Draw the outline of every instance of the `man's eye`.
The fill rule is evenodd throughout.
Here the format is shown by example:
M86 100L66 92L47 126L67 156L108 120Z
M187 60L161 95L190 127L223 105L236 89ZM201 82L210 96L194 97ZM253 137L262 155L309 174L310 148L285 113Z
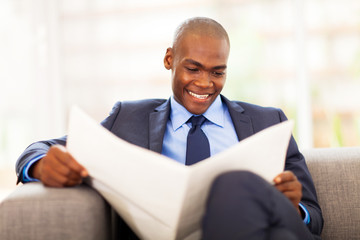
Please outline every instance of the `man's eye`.
M186 69L192 72L196 72L199 70L196 68L192 68L186 67Z
M217 71L213 72L213 75L219 77L223 76L225 73L223 72L215 72Z

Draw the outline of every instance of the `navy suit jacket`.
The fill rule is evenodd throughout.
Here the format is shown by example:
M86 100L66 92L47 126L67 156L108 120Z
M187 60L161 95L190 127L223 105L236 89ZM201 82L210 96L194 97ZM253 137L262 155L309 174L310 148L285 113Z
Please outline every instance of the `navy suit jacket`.
M110 114L101 124L115 135L129 142L134 144L156 152L161 153L162 149L163 139L170 113L170 101L163 99L149 99L147 100L117 102L114 106ZM279 109L262 107L244 102L230 101L226 98L221 96L223 102L227 104L239 141L240 141L270 126L287 120L285 114ZM317 198L314 185L303 156L299 151L296 143L293 137L291 137L286 158L285 169L293 172L302 184L303 196L301 202L308 210L310 214L311 221L308 227L313 234L320 235L323 223L321 210L317 202ZM58 144L66 145L66 136L61 138L37 142L29 146L19 158L16 165L18 181L22 181L22 169L31 159L41 154L46 153L51 145Z

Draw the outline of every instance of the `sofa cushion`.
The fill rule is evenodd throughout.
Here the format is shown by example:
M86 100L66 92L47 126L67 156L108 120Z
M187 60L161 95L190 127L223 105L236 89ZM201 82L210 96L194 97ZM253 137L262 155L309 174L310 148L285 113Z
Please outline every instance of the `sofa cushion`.
M360 208L359 204L360 198L360 147L354 147L352 148L336 148L310 149L303 152L310 172L313 178L315 186L317 191L319 203L322 209L324 220L324 228L322 234L322 240L341 240L360 239Z
M92 189L84 185L70 188L51 188L45 187L40 183L28 183L20 186L8 197L0 205L0 239L17 239L21 240L28 239L40 240L43 239L85 239L89 240L110 239L110 209L108 205L98 193Z

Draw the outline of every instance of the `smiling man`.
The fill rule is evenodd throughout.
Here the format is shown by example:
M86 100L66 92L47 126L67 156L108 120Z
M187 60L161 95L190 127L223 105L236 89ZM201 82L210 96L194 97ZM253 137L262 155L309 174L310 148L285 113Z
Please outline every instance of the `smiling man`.
M184 21L176 31L172 47L167 49L164 59L164 67L171 71L171 76L173 95L168 99L151 99L116 103L111 113L101 124L115 135L129 142L167 156L181 164L190 165L216 154L249 136L270 126L286 120L284 113L280 109L262 107L243 102L231 101L220 94L225 84L227 65L230 48L229 38L224 28L214 20L207 18L194 18ZM295 140L291 138L287 154L284 172L279 174L271 185L253 173L242 171L225 173L215 180L208 198L206 213L203 219L203 239L320 239L323 222L320 208L317 202L316 192L304 159L297 147ZM81 183L83 178L88 176L86 169L82 166L66 151L66 137L37 142L29 146L20 157L16 166L18 180L23 182L40 181L47 186L58 187L74 186ZM136 237L131 231L129 236Z

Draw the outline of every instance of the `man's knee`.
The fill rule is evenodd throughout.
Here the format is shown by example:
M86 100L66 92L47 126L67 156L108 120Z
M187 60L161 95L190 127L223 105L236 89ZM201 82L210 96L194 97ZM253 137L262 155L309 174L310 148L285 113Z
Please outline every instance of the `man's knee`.
M219 188L224 188L228 190L232 188L239 189L239 188L244 189L254 190L255 187L257 189L262 186L266 186L266 188L269 184L262 178L253 172L241 170L242 171L230 171L222 174L217 177L216 178L213 183L212 188L218 189Z

